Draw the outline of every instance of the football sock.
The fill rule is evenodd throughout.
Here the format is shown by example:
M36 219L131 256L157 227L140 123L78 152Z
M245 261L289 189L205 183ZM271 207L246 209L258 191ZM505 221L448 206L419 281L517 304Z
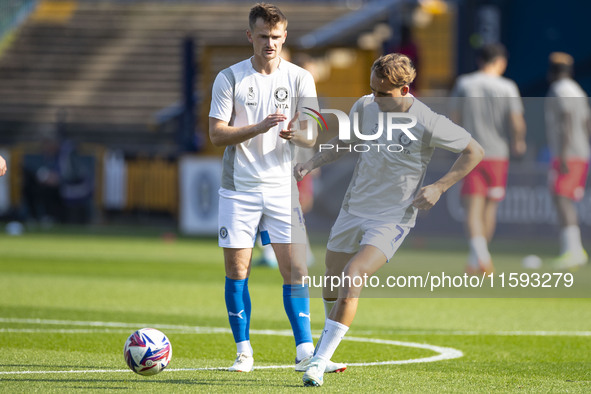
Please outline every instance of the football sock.
M330 300L323 299L323 301L325 312L325 319L327 319L329 317L330 313L335 305L337 301L335 300L330 301Z
M246 278L244 283L242 295L242 299L246 316L246 331L247 339L249 339L250 326L251 314L251 301L248 286L248 278ZM250 343L249 341L249 345L250 347ZM251 347L251 351L252 353L252 349Z
M253 350L250 341L244 341L236 343L237 349L237 353L243 353L248 355L253 356Z
M487 263L491 262L491 256L489 252L487 242L485 236L476 236L471 238L469 243L470 249L470 254L476 257L476 259L470 257L470 264L474 266L476 260L476 267L478 266L478 262Z
M328 319L331 312L337 301L335 300L332 301L324 299L323 298L323 302L325 311L325 319ZM323 339L324 334L324 330L323 330L318 341L314 350L314 354L315 356Z
M309 352L304 357L311 355L313 351L312 338L310 324L310 315L309 298L308 285L294 284L283 285L283 299L284 307L292 328L296 345L296 350L298 345L305 343L310 343L310 346L305 345L300 348L305 353L308 348ZM300 354L297 355L298 359L301 359Z
M479 267L478 258L473 251L471 251L469 252L468 261L468 265L474 268L478 269Z
M571 225L572 226L567 226L562 229L560 237L561 243L561 254L567 252L576 253L580 253L583 248L581 238L580 230L579 226Z
M296 359L298 362L314 354L314 347L313 343L309 342L304 342L297 346L296 347Z
M342 340L349 328L349 327L341 323L328 319L326 319L325 326L323 332L323 336L322 341L319 345L315 356L327 361L331 359L338 346Z
M226 277L225 288L225 299L228 316L234 339L237 344L249 341L249 328L251 309L251 304L248 289L248 278L241 280L234 280ZM250 343L247 344L250 348Z

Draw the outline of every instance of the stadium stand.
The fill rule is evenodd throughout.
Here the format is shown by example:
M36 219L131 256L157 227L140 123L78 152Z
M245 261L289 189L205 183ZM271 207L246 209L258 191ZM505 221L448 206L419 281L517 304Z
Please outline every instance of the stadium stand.
M155 114L181 99L182 67L182 40L188 36L194 37L196 44L196 57L198 64L204 48L219 45L229 47L226 65L242 57L241 51L232 51L231 47L250 49L244 33L250 3L243 2L234 5L209 3L153 3L133 2L55 1L45 0L40 3L32 14L17 31L11 43L0 56L0 144L34 140L40 125L62 122L66 125L66 134L79 140L140 151L156 146L161 149L168 144L174 144L174 138L167 128L157 128ZM290 17L289 40L294 43L302 35L349 11L345 6L312 4L302 7L295 3L281 6ZM197 77L198 97L211 86L203 86L203 74ZM204 67L210 73L218 72L219 66Z

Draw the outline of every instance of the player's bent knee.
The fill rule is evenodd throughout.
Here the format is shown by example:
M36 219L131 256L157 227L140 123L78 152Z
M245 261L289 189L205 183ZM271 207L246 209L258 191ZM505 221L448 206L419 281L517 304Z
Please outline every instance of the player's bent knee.
M327 266L326 265L325 276L329 277L336 276L340 276L343 271L344 270L340 267L334 266L331 267Z
M368 275L366 270L365 270L360 267L352 266L347 266L343 272L344 283L344 287L358 287L364 283L364 276Z

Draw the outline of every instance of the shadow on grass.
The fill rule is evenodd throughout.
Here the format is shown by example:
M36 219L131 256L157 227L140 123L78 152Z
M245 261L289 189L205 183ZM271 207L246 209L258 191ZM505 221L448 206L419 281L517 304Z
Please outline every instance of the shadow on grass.
M21 383L25 382L32 383L59 383L63 384L72 383L86 383L90 386L78 386L75 388L87 389L132 389L131 385L140 384L148 384L152 385L159 384L164 384L200 386L238 386L242 387L246 386L261 387L261 379L242 379L233 381L228 379L217 379L209 377L200 381L198 378L192 379L176 379L154 380L107 379L71 379L65 378L61 379L57 378L30 378L20 379L16 378L2 379L2 383L11 382L16 382ZM265 380L265 386L288 387L301 387L300 384L275 383ZM124 384L130 386L118 387L110 386L113 384ZM105 386L94 386L101 383L105 383ZM74 387L67 385L66 388L74 388Z
M44 364L4 364L0 363L0 368L5 367L33 368L41 368L64 369L74 369L78 370L79 369L84 373L84 369L95 370L99 369L110 370L118 370L122 368L103 366L92 366L70 365L66 365Z

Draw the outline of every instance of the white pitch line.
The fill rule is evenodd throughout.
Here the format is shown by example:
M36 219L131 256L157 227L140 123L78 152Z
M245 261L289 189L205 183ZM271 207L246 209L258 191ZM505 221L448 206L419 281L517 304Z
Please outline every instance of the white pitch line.
M115 333L122 334L129 333L129 330L99 329L60 329L26 328L0 328L0 333L24 333L65 334L82 334Z
M451 331L439 330L401 330L399 331L382 331L378 332L370 331L356 331L357 334L364 335L374 335L378 334L383 335L410 335L414 336L419 335L466 336L549 336L571 336L575 337L580 336L584 337L591 336L591 331L552 331L548 330L530 331L499 331L455 330Z
M0 323L14 323L25 324L48 325L64 325L73 326L96 327L132 328L134 330L138 327L151 327L161 329L174 329L197 330L202 330L211 331L211 333L218 333L224 331L232 332L228 329L224 328L219 329L207 327L201 327L182 325L165 325L157 324L135 323L113 322L91 321L85 321L45 319L8 318L0 318Z
M458 358L463 356L462 352L456 349L426 344L369 338L351 337L345 337L344 340L369 343L416 348L429 350L439 354L423 358L363 363L351 363L347 365L354 366L398 365L402 364L432 362ZM111 322L92 322L57 320L0 318L0 322L8 323L60 325L69 325L82 326L99 327L136 327L147 326L174 329L189 329L190 333L202 334L221 333L230 333L231 329L204 327L176 326L146 325ZM0 375L50 374L77 374L100 373L126 373L132 371L123 369L116 370L110 369L96 369L92 370L24 371L0 371ZM80 329L51 329L43 331L44 329L10 328L0 330L0 332L29 332L90 333L96 333L96 330ZM293 334L288 330L251 330L251 334L289 336ZM188 371L226 370L226 368L213 367L215 368L204 368L166 369L171 372ZM254 369L282 369L293 368L293 365L271 365L267 366L258 366Z
M181 325L171 325L140 323L106 322L94 321L77 321L45 319L7 318L0 318L0 323L11 323L45 325L63 325L74 326L97 327L130 328L134 330L138 327L150 327L165 330L178 330L182 333L214 334L219 333L231 333L231 329L225 328L204 327ZM449 331L441 330L400 330L396 331L355 331L356 334L363 335L439 335L462 336L488 335L495 336L591 336L591 331L552 331L548 330L528 331L523 330L513 331L489 331L467 330L453 330ZM251 330L251 333L263 335L270 335L291 336L292 332L289 330ZM19 332L17 331L5 331L8 332Z
M365 363L353 363L348 365L355 366L362 366L383 365L402 364L422 362L430 362L463 357L462 352L455 349L426 344L380 339L353 337L346 337L342 340L357 342L373 343L396 346L417 348L421 349L430 350L439 353L439 355L425 358L406 360L399 360ZM23 333L52 333L75 334L98 333L127 333L127 331L117 330L101 330L69 329L0 329L0 332ZM259 330L261 335L274 335L285 336L285 331ZM260 366L254 368L261 369L290 368L293 365L284 365L280 366ZM222 369L213 367L211 368L187 369L193 371ZM202 334L205 330L198 332ZM289 331L288 335L293 335ZM195 333L198 331L194 331L190 333Z
M75 321L65 320L43 319L6 318L5 318L0 318L0 323L11 323L41 325L59 325L74 326L97 327L131 328L130 333L134 331L139 327L149 327L164 330L178 330L184 333L210 334L227 333L231 333L231 329L227 328L204 327L181 325L167 325L159 324L137 323L112 322L90 321ZM263 335L268 335L289 336L293 335L290 330L250 330L251 333Z

